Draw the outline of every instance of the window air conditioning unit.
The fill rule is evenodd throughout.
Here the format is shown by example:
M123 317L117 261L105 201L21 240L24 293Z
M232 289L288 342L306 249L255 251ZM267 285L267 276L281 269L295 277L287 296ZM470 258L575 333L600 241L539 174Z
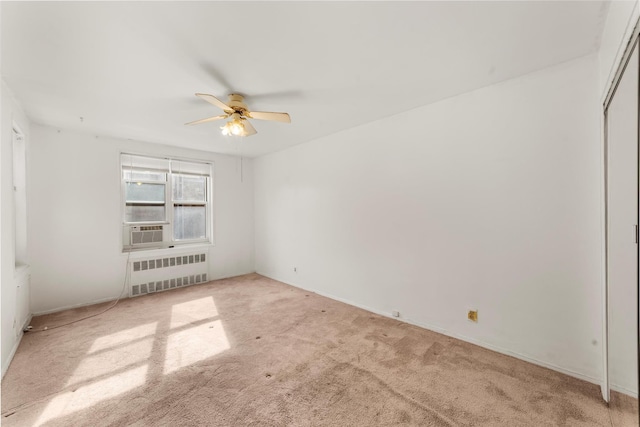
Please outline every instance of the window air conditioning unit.
M164 225L146 225L144 226L130 226L130 243L132 247L137 246L156 243L163 243L163 237Z

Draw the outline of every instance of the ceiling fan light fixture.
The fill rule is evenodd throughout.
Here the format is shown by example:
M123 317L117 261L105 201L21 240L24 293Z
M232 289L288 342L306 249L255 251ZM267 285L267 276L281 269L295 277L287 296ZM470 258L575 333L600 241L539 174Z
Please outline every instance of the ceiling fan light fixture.
M233 114L233 118L223 126L221 128L222 134L226 136L230 135L235 136L245 136L246 132L244 125L242 121L237 114Z
M242 135L244 132L244 127L242 123L238 121L234 121L231 125L231 134L237 136Z

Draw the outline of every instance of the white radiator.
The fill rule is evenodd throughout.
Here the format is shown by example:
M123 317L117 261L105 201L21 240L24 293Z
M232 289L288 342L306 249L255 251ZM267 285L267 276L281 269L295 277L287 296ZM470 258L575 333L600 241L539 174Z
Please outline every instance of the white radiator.
M207 282L208 262L208 250L199 250L186 253L174 253L170 255L131 259L129 260L130 286L129 294L131 297L202 283Z

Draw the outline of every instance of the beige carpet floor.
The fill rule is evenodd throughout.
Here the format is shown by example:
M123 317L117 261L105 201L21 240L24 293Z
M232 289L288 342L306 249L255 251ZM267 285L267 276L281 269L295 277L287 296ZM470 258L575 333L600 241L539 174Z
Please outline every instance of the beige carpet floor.
M610 415L595 385L414 326L374 314L253 274L121 301L114 309L96 317L58 329L26 334L2 383L2 426L14 426L339 426L411 425L436 426L611 426ZM105 309L103 304L34 318L33 327L52 326Z
M637 399L627 395L615 392L611 392L610 401L610 406L612 425L615 427L637 427L640 425L639 410L639 403Z

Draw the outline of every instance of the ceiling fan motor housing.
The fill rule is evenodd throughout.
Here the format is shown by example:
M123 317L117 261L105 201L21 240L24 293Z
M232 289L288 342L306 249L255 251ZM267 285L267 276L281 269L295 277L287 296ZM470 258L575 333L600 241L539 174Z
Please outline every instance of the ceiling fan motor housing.
M244 112L248 110L248 109L247 105L246 105L243 100L245 98L241 95L237 94L230 94L229 96L229 100L226 104L234 110L234 111L239 112L244 115Z

